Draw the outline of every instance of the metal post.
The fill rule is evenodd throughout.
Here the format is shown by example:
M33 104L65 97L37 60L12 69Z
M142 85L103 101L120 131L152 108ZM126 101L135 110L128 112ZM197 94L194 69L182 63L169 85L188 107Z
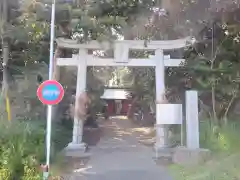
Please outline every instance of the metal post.
M43 176L44 180L47 180L49 176L49 167L50 161L51 143L51 135L52 117L52 105L48 105L47 112L47 123L46 140L46 164L47 168L46 172L44 172ZM49 67L49 80L52 80L53 76L53 67L54 49L54 40L55 32L54 34L55 26L55 4L56 4L55 0L53 0L52 5L51 22L51 32L50 37L51 35L50 44L50 50Z

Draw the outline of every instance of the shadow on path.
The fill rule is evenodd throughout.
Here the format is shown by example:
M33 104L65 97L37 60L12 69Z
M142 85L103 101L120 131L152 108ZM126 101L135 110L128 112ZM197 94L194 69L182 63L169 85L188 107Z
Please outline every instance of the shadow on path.
M67 179L78 180L118 180L122 179L127 180L148 180L172 180L167 171L165 167L159 166L156 165L153 159L154 153L152 148L142 145L137 138L138 134L134 132L130 121L126 119L120 118L115 117L103 123L101 127L103 128L103 135L100 140L97 146L91 147L90 152L92 154L89 160L84 167L74 169L69 178Z

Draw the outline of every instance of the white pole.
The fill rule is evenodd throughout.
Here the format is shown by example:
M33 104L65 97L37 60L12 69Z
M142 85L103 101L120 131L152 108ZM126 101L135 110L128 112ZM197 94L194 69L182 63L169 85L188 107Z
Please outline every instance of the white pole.
M53 0L52 6L51 21L51 27L50 42L50 54L49 69L49 79L50 81L53 77L52 78L53 74L53 66L54 50L54 44L55 32L54 34L55 30L55 0Z
M52 105L48 105L47 112L47 123L46 140L46 162L47 172L44 172L44 179L48 179L49 173L50 156L51 148L51 134L52 116ZM53 76L53 67L54 49L54 41L55 35L54 31L55 27L55 0L53 0L52 5L51 22L51 26L50 43L50 50L49 67L49 80L52 80Z

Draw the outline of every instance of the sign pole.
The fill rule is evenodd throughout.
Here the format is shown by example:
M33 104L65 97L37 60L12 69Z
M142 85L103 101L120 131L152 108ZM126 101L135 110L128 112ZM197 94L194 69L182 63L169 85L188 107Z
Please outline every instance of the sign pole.
M50 161L51 143L51 135L52 117L52 105L48 105L47 110L47 123L46 140L46 166L45 171L43 175L44 180L47 180L49 176L49 167ZM50 43L50 50L49 67L49 80L52 80L53 76L53 67L54 49L54 40L55 32L54 34L55 26L55 7L56 1L54 0L52 2L51 22L51 26Z

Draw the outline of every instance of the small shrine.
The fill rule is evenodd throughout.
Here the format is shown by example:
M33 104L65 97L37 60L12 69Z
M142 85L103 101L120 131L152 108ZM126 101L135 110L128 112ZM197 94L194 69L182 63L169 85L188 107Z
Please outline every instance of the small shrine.
M105 100L107 108L107 112L109 116L116 115L127 115L128 110L132 99L131 94L131 93L129 90L121 88L115 88L107 87L109 88L105 88L104 91L103 96L102 94L101 99Z

